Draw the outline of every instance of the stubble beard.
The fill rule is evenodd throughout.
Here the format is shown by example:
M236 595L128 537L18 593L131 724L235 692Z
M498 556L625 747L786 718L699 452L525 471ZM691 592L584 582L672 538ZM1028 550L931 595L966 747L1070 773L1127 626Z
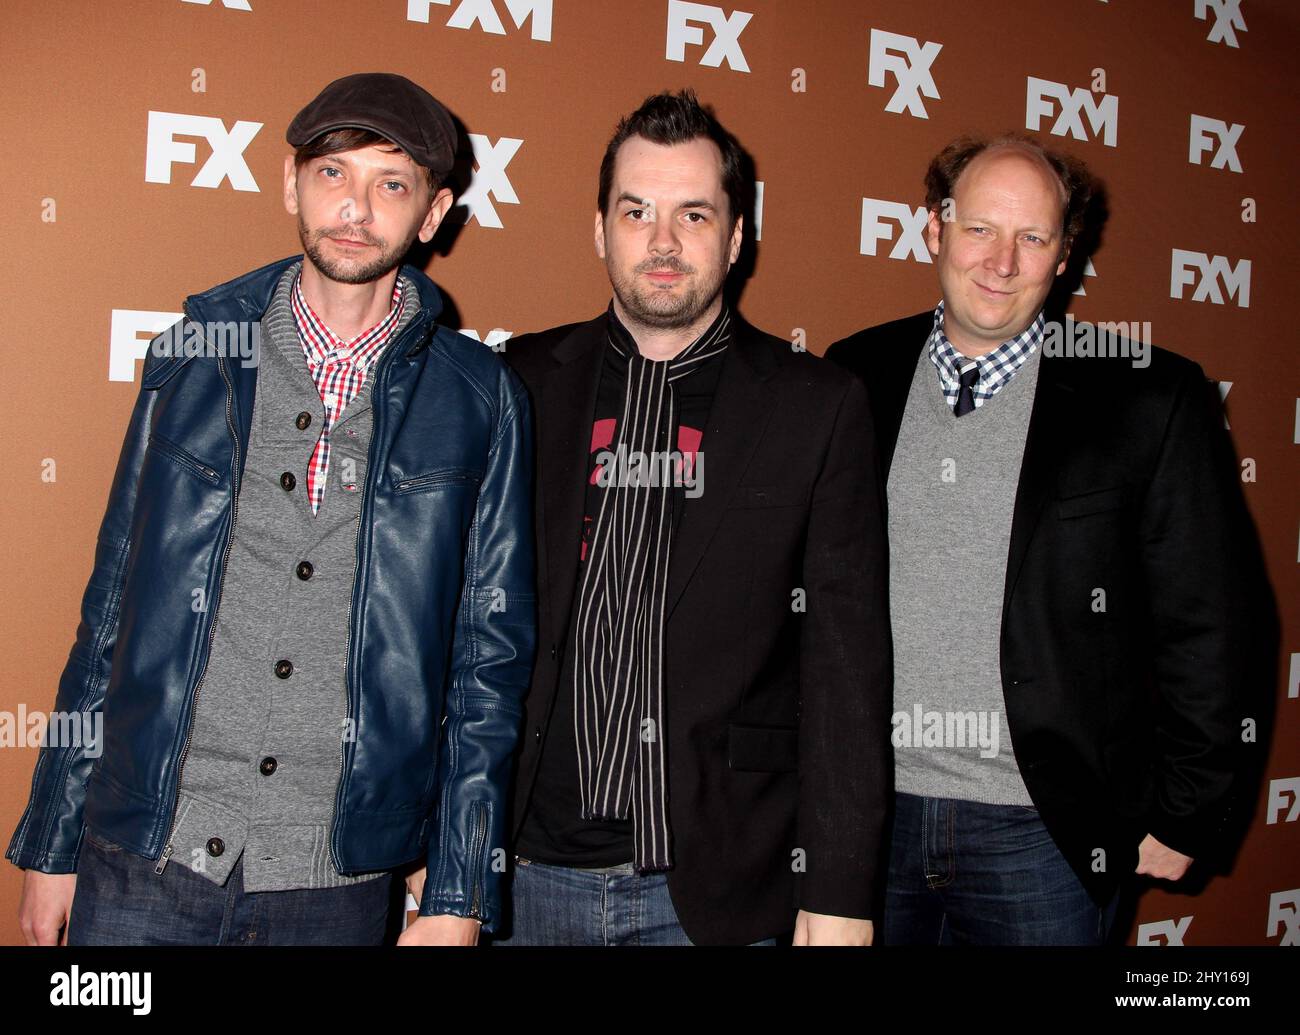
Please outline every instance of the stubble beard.
M320 272L329 279L340 283L355 284L372 283L399 266L418 233L420 227L416 226L398 247L386 249L384 240L356 226L350 230L337 227L329 227L310 230L299 213L298 224L299 235L305 253ZM325 251L324 239L330 236L344 237L378 246L378 253L371 259L363 261L359 257L350 261L337 259Z
M694 275L698 271L675 257L644 260L626 274L607 260L607 268L614 293L625 313L642 325L659 329L679 329L694 324L716 299L722 288L729 266L726 262L706 280L695 279L680 293L645 286L638 274L662 270Z

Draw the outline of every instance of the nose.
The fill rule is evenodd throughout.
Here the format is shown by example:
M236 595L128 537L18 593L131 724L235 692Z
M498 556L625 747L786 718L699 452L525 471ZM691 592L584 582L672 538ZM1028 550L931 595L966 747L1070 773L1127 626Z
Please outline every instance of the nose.
M356 195L350 196L343 201L340 212L340 217L349 224L363 224L371 222L372 212L368 197L363 191Z
M657 255L669 255L680 251L680 243L677 237L675 222L670 218L664 217L662 213L656 213L653 232L648 246L650 251Z
M1003 237L997 241L987 259L987 263L996 273L999 277L1008 278L1014 276L1018 271L1017 245L1014 237Z

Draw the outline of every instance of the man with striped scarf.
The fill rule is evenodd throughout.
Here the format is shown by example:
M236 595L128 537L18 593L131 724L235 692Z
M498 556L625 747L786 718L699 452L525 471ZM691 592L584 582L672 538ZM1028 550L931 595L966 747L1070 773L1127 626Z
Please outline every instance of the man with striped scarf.
M614 299L598 318L510 340L504 356L529 387L536 415L539 635L514 799L513 922L504 944L868 943L890 764L888 725L889 680L883 527L874 473L863 461L874 455L866 392L839 369L745 323L724 296L728 274L740 256L753 185L738 143L689 92L654 96L619 125L603 160L593 241L610 277Z

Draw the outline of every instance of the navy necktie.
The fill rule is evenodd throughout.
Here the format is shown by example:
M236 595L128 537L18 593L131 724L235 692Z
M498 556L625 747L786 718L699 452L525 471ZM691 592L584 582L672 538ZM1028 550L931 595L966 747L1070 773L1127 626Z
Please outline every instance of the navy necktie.
M972 412L975 408L973 393L973 387L979 378L979 370L975 363L959 373L959 393L955 410L955 416L960 417Z

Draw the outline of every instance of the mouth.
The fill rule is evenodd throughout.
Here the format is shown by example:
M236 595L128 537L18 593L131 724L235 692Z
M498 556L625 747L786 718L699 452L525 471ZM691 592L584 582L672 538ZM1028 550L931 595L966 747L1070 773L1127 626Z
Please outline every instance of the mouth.
M685 273L671 270L653 270L646 271L642 274L655 283L663 285L672 284L685 277Z
M1007 291L1002 291L990 288L978 283L974 284L982 295L987 298L995 301L1008 299L1012 296L1013 292Z
M370 243L363 241L351 239L336 237L331 236L329 239L339 245L348 248L360 248L373 247Z

